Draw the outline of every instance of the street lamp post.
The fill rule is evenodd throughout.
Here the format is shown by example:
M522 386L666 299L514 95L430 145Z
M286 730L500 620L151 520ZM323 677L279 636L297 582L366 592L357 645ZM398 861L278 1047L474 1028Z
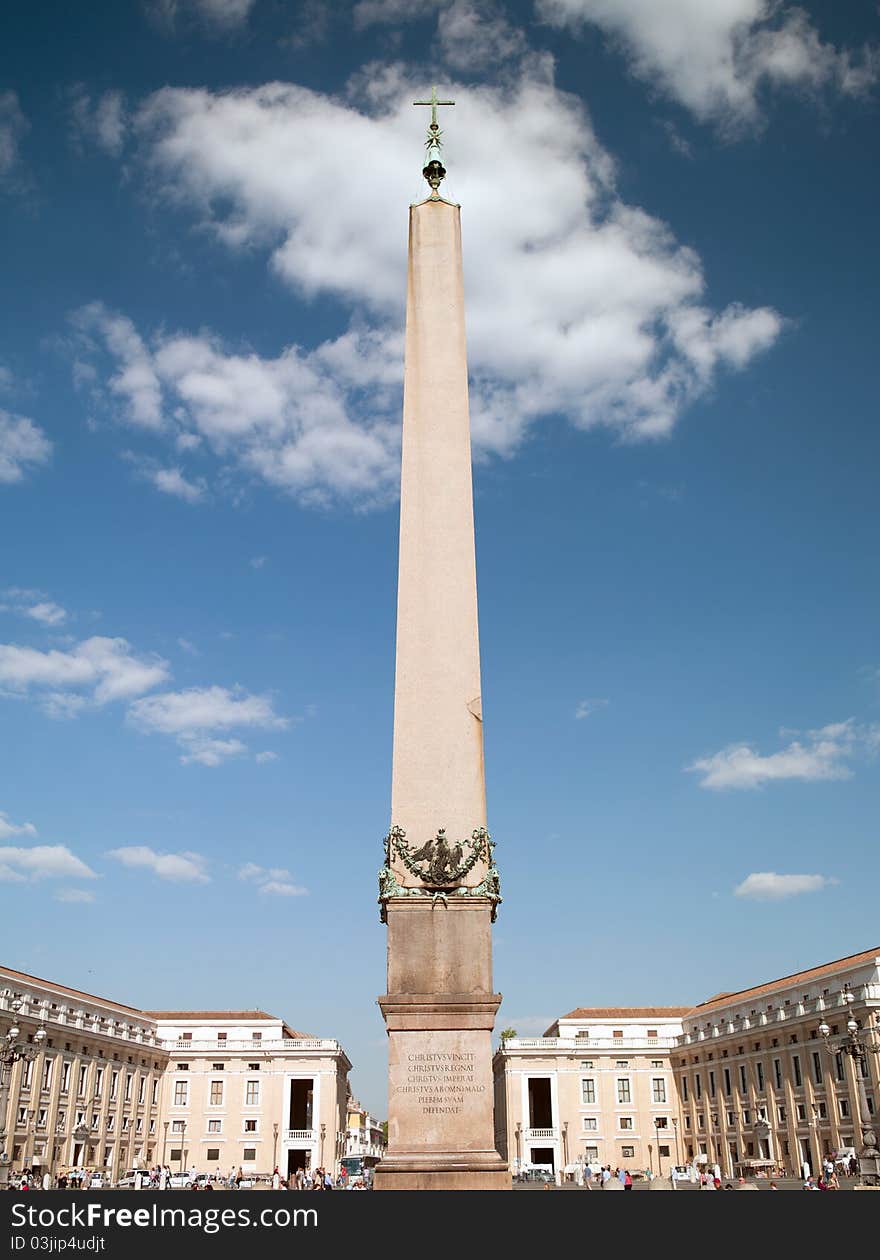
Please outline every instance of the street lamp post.
M277 1146L279 1130L279 1126L277 1122L273 1122L273 1175L275 1169L277 1166Z
M662 1164L660 1152L660 1130L659 1117L655 1116L654 1121L657 1154L658 1166L657 1173L658 1177L662 1176Z
M326 1123L320 1123L320 1146L319 1163L322 1170L324 1166L324 1146L326 1131Z
M7 1188L10 1156L6 1148L8 1129L9 1092L12 1066L18 1062L32 1062L36 1057L47 1034L42 1019L34 1034L33 1043L19 1041L21 1030L15 1021L23 1005L22 998L15 997L9 1005L13 1015L13 1022L6 1034L0 1041L0 1190Z
M860 1181L866 1185L880 1185L880 1151L868 1107L867 1096L862 1068L869 1052L877 1054L879 1048L866 1041L861 1024L850 1010L856 998L846 983L841 993L848 1013L846 1035L833 1043L831 1039L831 1028L824 1019L818 1030L829 1050L845 1054L851 1058L857 1085L858 1126L861 1132L862 1149L859 1153Z
M161 1165L164 1170L166 1162L166 1152L169 1121L165 1120L163 1123L163 1140Z

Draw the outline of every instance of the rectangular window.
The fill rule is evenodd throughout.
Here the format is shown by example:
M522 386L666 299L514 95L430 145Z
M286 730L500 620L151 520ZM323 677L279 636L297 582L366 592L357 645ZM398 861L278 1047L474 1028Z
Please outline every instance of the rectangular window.
M724 1087L725 1095L730 1096L732 1091L731 1073L729 1068L725 1067L723 1071Z
M633 1159L635 1152L633 1145L623 1145L621 1148L621 1157L624 1159Z
M739 1066L739 1077L740 1093L744 1096L747 1092L747 1074L745 1065L741 1064Z
M81 1066L79 1070L77 1088L77 1096L84 1096L86 1089L87 1069L85 1066Z
M210 1119L207 1124L207 1130L209 1134L218 1134L222 1132L222 1121L219 1119Z
M813 1052L812 1056L813 1066L814 1080L817 1085L821 1085L823 1082L823 1077L821 1061L821 1056L819 1052Z
M139 1082L138 1101L142 1104L145 1100L146 1078L142 1076Z
M837 1082L843 1082L845 1078L842 1053L837 1053L835 1056L835 1074Z
M151 1103L156 1106L158 1095L158 1089L159 1083L158 1079L153 1079L152 1085Z
M117 1069L111 1072L110 1083L110 1093L109 1095L110 1101L116 1101L118 1090L118 1083L119 1073Z
M586 1131L596 1131L598 1128L598 1121L596 1117L583 1117L583 1129Z
M781 1089L783 1081L781 1066L781 1060L776 1057L773 1061L773 1065L775 1086L777 1090Z
M647 1034L648 1038L656 1039L658 1035L657 1029L648 1029Z
M803 1082L802 1078L800 1060L799 1054L792 1056L792 1064L795 1087L801 1087Z
M218 1043L225 1043L227 1040L227 1032L218 1032L217 1039Z
M223 1101L223 1081L212 1081L210 1087L210 1101L211 1105L222 1105Z
M688 1102L688 1082L686 1077L681 1077L681 1087L682 1097L683 1101Z
M108 1131L112 1131L114 1127L115 1119L115 1115L112 1113L108 1113L106 1121L106 1126Z
M806 1104L802 1103L798 1103L796 1106L797 1117L799 1121L805 1121L807 1117Z
M617 1083L617 1101L621 1104L631 1102L631 1088L629 1079L625 1078L618 1078Z
M690 1130L692 1127L691 1116L684 1116L685 1129Z
M664 1078L653 1078L652 1083L653 1103L665 1104L667 1100L666 1089L666 1083Z
M840 1118L849 1118L850 1113L848 1100L844 1099L840 1099L838 1102Z
M705 1118L703 1114L698 1115L698 1128L702 1130L705 1128Z
M212 1071L217 1072L225 1070L225 1065L222 1061L218 1063L212 1063Z
M580 1070L593 1070L594 1065L594 1061L581 1061L580 1066Z
M192 1032L182 1032L180 1040L187 1042L192 1042Z
M778 1121L785 1124L787 1115L785 1106L780 1105L777 1107L777 1111Z
M652 1068L657 1069L661 1068L665 1065L662 1060L651 1060L650 1065Z
M103 1068L97 1068L95 1072L94 1081L94 1098L100 1098L102 1092L103 1078Z
M176 1065L176 1070L179 1072L184 1072L189 1070L189 1062L178 1062Z
M251 1062L247 1065L250 1072L256 1072L260 1070L260 1064L257 1062Z
M582 1079L582 1104L593 1104L596 1102L595 1081L593 1078Z
M42 1089L49 1089L51 1084L54 1058L46 1058L43 1063L42 1082Z
M258 1123L256 1119L246 1119L244 1122L244 1133L251 1134L258 1132Z
M259 1105L259 1081L248 1081L246 1084L246 1091L245 1102L247 1106Z
M736 1114L733 1112L727 1111L727 1123L729 1127L735 1127L736 1123Z
M176 1081L174 1087L174 1106L186 1106L188 1102L188 1082L184 1081Z
M585 1163L598 1163L598 1146L588 1145L584 1149Z
M633 1130L633 1117L620 1117L619 1126L621 1130Z
M759 1061L755 1065L758 1092L763 1092L765 1088L764 1064Z
M743 1126L749 1126L751 1122L751 1113L749 1109L744 1109L742 1113L743 1121Z
M654 1127L657 1129L664 1129L668 1128L668 1118L664 1116L665 1117L655 1117L654 1122Z
M65 1094L69 1092L70 1071L71 1065L69 1061L63 1061L61 1071L61 1080L60 1091Z
M243 1162L255 1162L256 1158L256 1148L251 1148L245 1147L243 1151Z
M664 1157L670 1157L670 1147L666 1145L658 1145L658 1152L659 1156Z
M715 1078L715 1074L714 1070L710 1070L708 1074L709 1092L710 1097L714 1098L716 1093Z
M695 1094L697 1100L701 1099L702 1095L702 1083L700 1074L696 1073L694 1078Z
M220 1152L219 1148L207 1148L206 1155L206 1159L209 1161L219 1161L220 1157Z
M125 1091L125 1101L131 1101L132 1092L133 1074L127 1072L126 1076Z
M623 1030L613 1030L613 1038L618 1039L622 1039L624 1034L623 1035Z
M184 1133L185 1121L181 1120L173 1120L172 1123L172 1133Z
M617 1060L615 1064L616 1068L629 1068L629 1060Z
M252 1032L251 1037L251 1042L260 1042L262 1039L262 1032Z

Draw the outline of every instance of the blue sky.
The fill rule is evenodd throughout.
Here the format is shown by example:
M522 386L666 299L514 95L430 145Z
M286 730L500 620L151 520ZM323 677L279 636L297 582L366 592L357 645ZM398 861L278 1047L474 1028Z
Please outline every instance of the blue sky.
M310 1033L340 1037L354 1063L354 1090L385 1114L385 1037L375 998L383 990L385 936L374 901L390 788L400 395L407 204L419 196L424 112L409 105L436 82L458 102L444 117L449 194L463 203L489 812L505 896L494 939L500 1022L534 1034L577 1004L693 1001L875 945L880 658L877 642L876 203L878 24L875 4L591 0L284 3L279 0L96 1L88 6L19 7L8 15L0 62L0 189L4 290L0 369L0 854L7 964L145 1007L263 1006Z

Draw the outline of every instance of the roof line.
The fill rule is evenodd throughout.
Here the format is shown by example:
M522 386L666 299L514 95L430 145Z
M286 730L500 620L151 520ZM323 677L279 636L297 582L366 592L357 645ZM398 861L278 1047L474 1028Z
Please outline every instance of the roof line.
M149 1017L149 1012L116 1001L67 986L56 981L34 976L0 964L0 973L12 976L61 991L69 995L112 1006L142 1016Z
M816 972L830 970L843 964L867 961L872 957L880 957L880 946L825 963L818 964L787 975L738 990L723 993L703 1001L692 1008L694 1012L722 1000L727 1002L760 989L767 989L773 986L783 986L785 982L804 978Z

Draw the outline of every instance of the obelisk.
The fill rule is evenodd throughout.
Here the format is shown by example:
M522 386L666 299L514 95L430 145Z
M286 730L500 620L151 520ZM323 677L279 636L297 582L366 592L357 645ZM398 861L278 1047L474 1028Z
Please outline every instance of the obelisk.
M437 108L441 103L433 90L431 108L424 175L432 191L426 199L410 207L391 820L380 878L381 917L387 924L387 993L379 999L389 1039L389 1149L376 1170L375 1189L511 1189L508 1167L495 1149L491 1034L500 999L492 985L491 926L501 894L486 822L469 412L459 206L440 196L443 168Z

